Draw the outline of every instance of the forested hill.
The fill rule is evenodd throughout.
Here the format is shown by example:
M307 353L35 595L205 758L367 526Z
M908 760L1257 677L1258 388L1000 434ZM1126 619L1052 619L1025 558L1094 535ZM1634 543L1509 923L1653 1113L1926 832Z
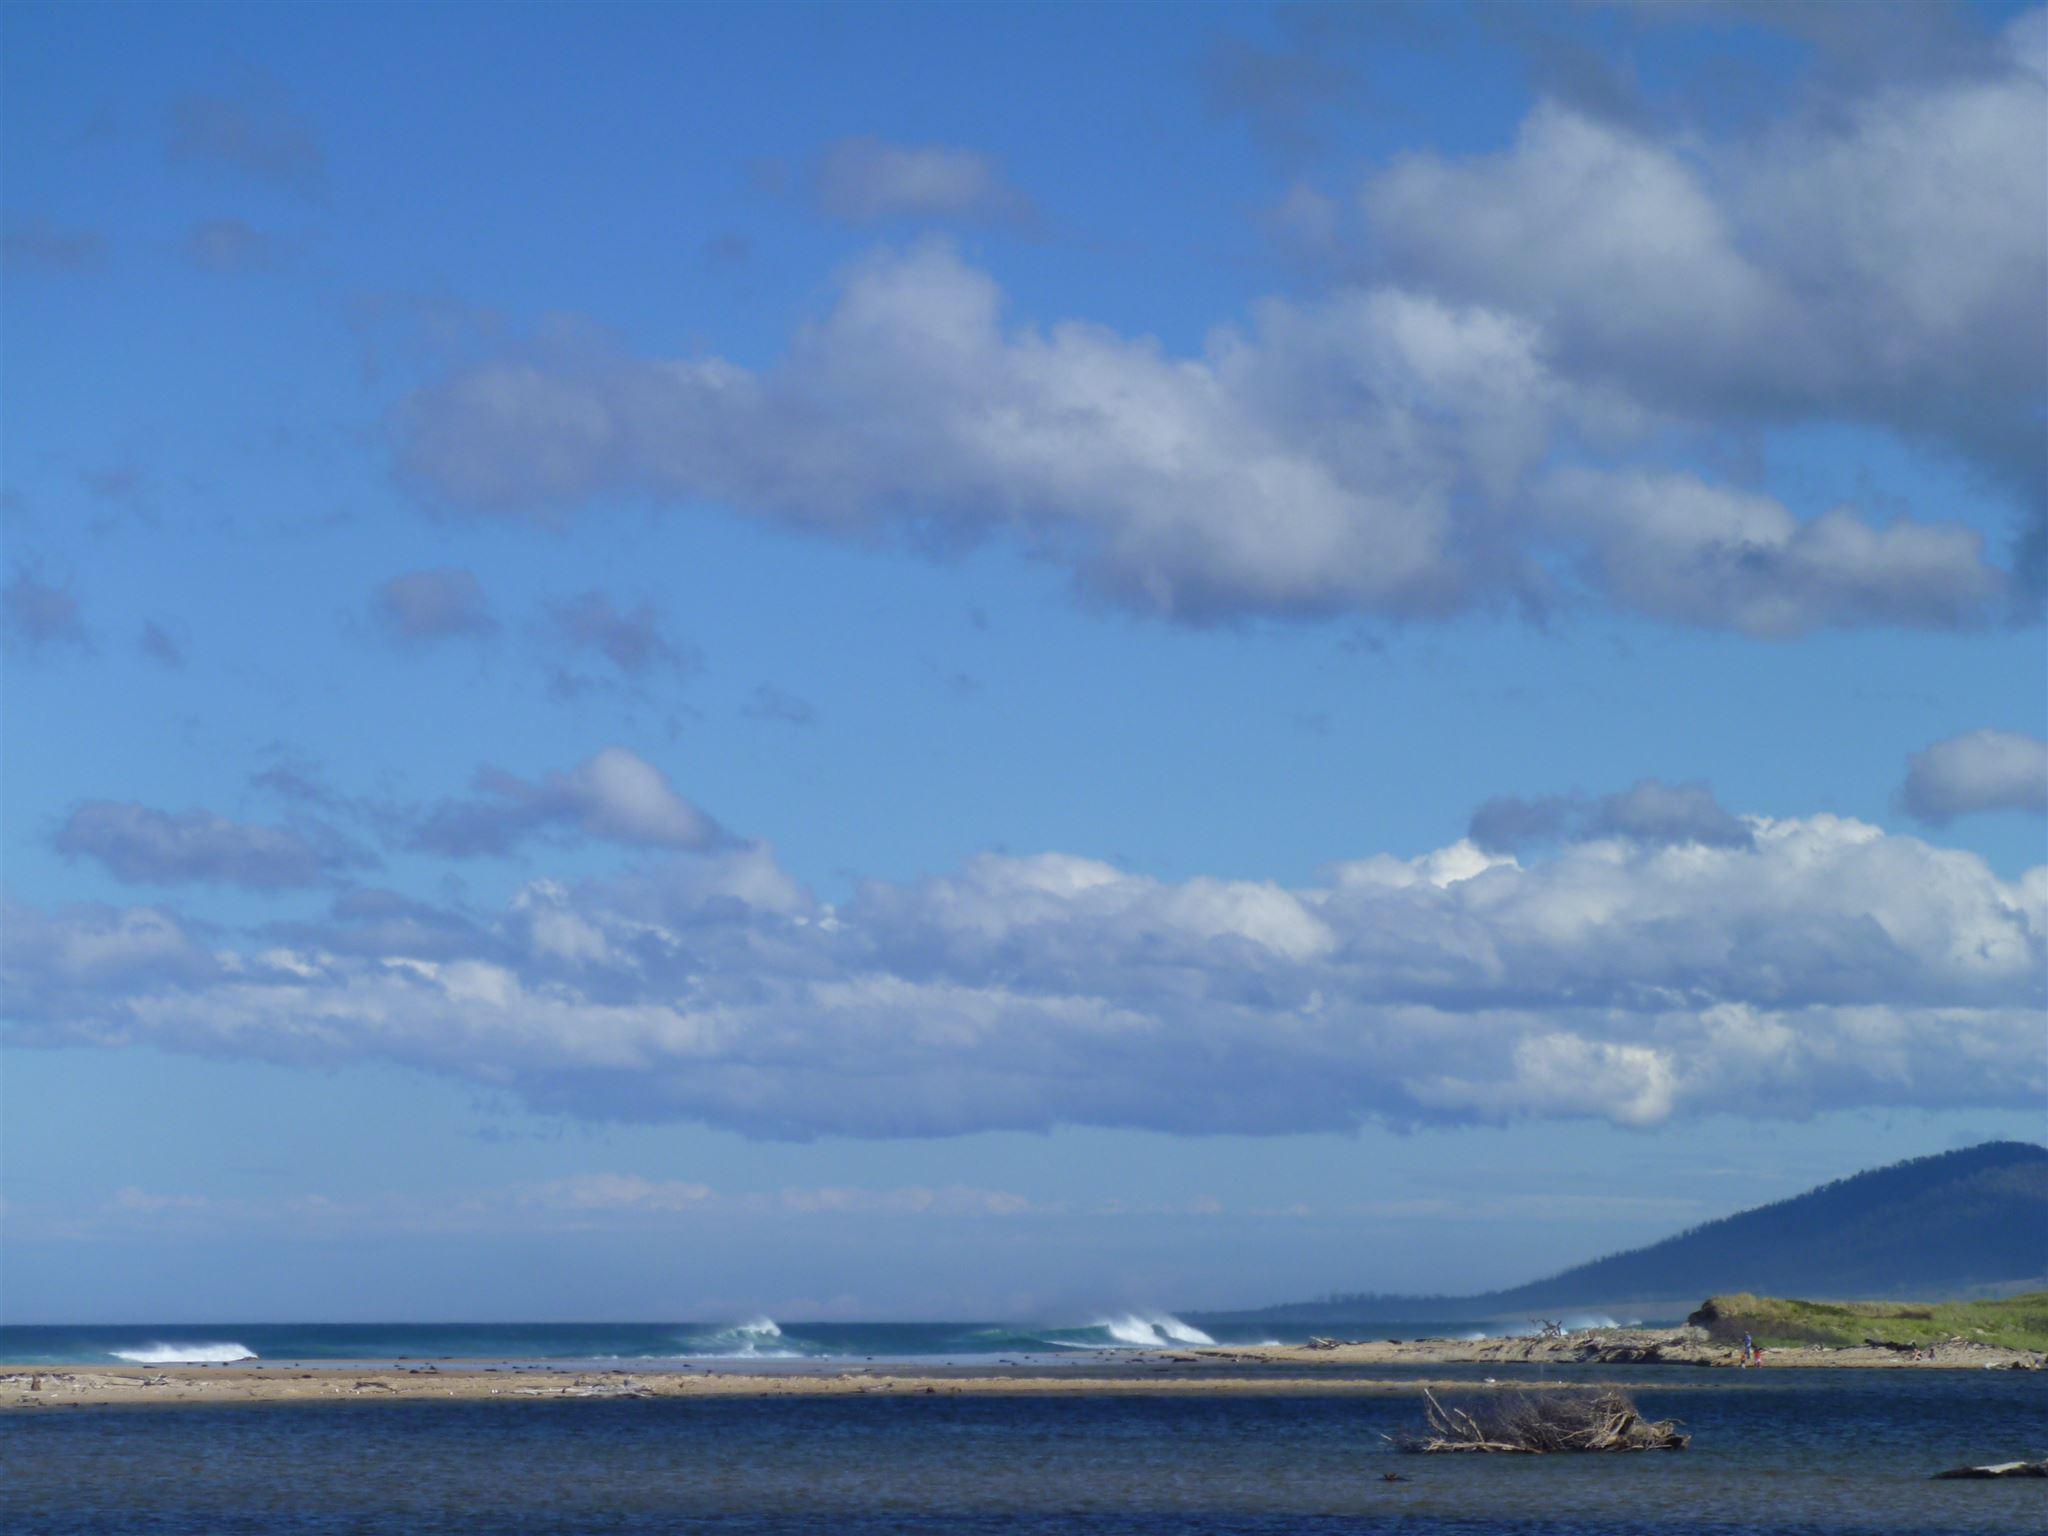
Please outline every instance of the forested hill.
M1731 1291L1831 1299L1936 1298L2042 1278L2048 1271L2048 1148L2021 1142L1994 1142L1858 1173L1788 1199L1709 1222L1643 1248L1608 1256L1526 1285L1476 1296L1428 1297L1357 1294L1228 1315L1273 1320L1397 1319L1420 1320L1514 1316L1636 1301L1678 1301Z

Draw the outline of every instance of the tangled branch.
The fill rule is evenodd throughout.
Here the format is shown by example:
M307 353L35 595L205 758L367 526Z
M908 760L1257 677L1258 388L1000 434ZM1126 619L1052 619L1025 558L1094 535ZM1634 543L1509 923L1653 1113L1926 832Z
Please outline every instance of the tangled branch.
M1543 1454L1555 1452L1622 1451L1687 1448L1690 1436L1679 1432L1677 1420L1645 1421L1627 1394L1614 1389L1511 1394L1483 1402L1472 1409L1442 1403L1426 1388L1424 1392L1428 1433L1388 1437L1400 1450L1419 1453L1480 1452Z

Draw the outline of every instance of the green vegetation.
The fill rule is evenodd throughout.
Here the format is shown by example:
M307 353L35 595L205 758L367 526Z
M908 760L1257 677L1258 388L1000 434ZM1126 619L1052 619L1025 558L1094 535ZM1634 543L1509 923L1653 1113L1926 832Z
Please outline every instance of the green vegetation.
M1817 1302L1738 1293L1713 1297L1687 1320L1706 1328L1716 1340L1734 1342L1748 1331L1762 1347L1783 1347L1804 1344L1859 1345L1870 1339L1901 1345L1935 1345L1955 1338L2009 1348L2048 1351L2048 1291L2037 1291L2001 1299L1948 1302Z

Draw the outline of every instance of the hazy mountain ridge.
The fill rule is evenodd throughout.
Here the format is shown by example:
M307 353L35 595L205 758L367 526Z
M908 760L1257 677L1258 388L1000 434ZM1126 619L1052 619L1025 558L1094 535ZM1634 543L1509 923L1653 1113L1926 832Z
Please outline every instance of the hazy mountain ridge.
M1793 1197L1707 1222L1645 1247L1609 1255L1522 1286L1470 1296L1424 1296L1359 1293L1230 1313L1195 1314L1206 1318L1447 1320L1504 1316L1633 1302L1673 1302L1736 1291L1833 1299L1932 1298L2019 1287L2048 1275L2048 1148L2021 1142L1991 1142L1967 1149L1919 1158L1845 1177Z

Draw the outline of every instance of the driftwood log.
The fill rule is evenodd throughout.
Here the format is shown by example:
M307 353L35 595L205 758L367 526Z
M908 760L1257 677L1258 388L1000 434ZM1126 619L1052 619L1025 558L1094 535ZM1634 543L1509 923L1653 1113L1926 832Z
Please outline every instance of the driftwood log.
M1646 1421L1627 1394L1611 1389L1526 1392L1494 1398L1467 1408L1444 1404L1425 1388L1427 1433L1387 1437L1402 1451L1421 1453L1479 1452L1530 1454L1606 1451L1675 1450L1687 1448L1691 1437L1679 1431L1677 1420Z
M2006 1463L1956 1468L1934 1474L1934 1480L1991 1479L2013 1477L2048 1478L2048 1461L2016 1461Z

